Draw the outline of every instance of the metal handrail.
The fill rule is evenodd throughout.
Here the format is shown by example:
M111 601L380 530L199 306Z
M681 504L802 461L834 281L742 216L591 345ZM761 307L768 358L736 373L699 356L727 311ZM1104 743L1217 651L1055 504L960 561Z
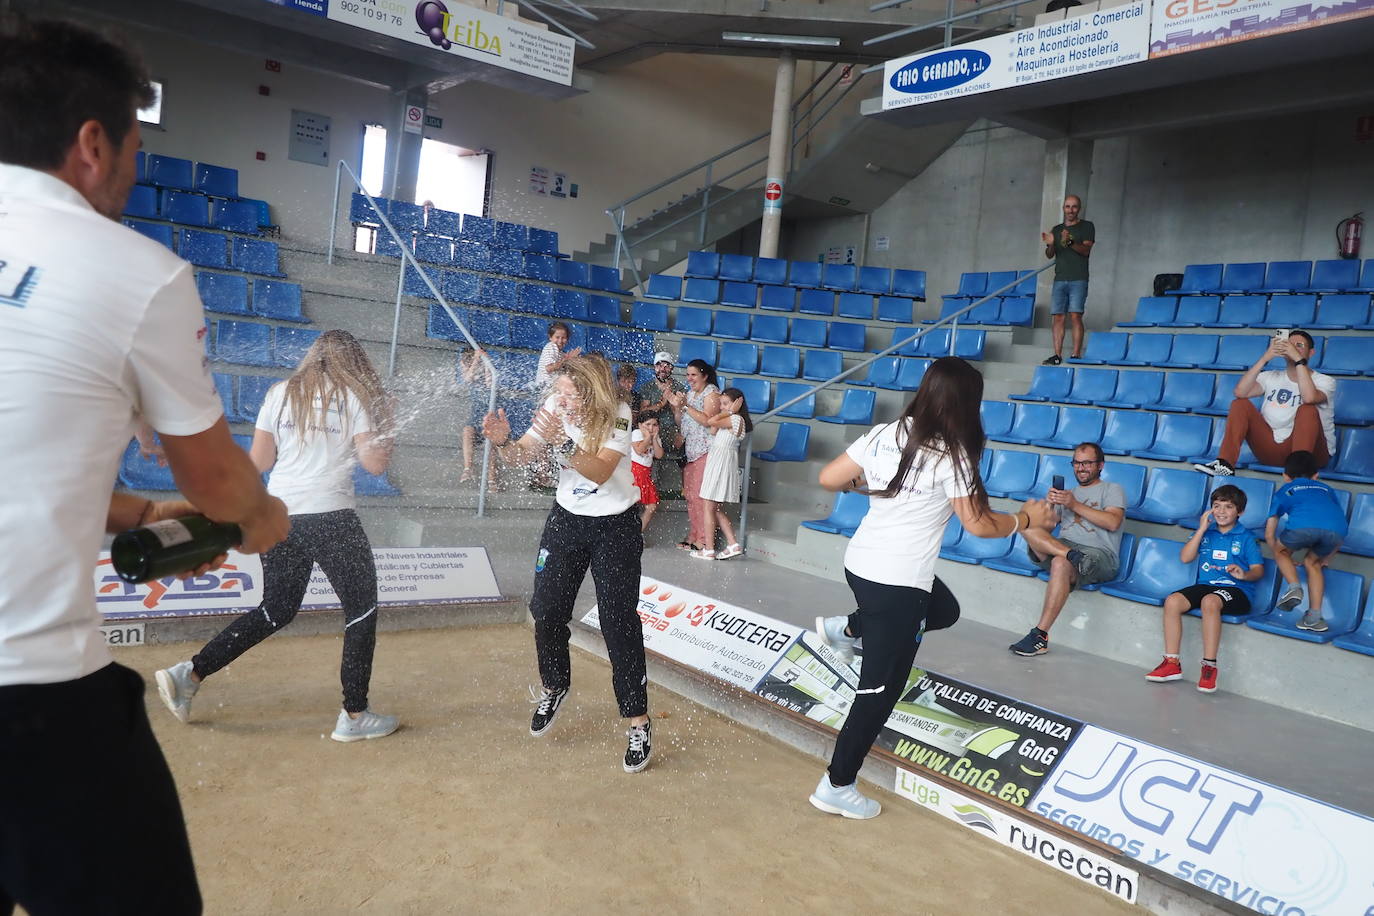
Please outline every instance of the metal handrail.
M398 232L345 160L340 159L336 171L336 180L329 236L327 264L332 266L338 225L338 213L342 174L346 172L396 244L401 254L389 357L388 376L394 375L406 266L412 267L472 348L477 351L486 368L491 385L488 402L488 413L495 413L498 384L498 373L490 357L478 343L443 295L428 273L414 257ZM484 436L481 472L479 479L477 517L485 516L485 502L491 455L491 441Z
M761 414L755 418L755 425L776 416L779 412L851 376L869 366L877 360L903 348L922 337L947 324L953 329L950 339L950 354L954 353L958 330L958 321L961 316L986 302L1023 283L1028 276L1037 276L1055 265L1052 261L1036 269L1016 277L1010 282L988 293L946 316L941 317L907 337L874 354L851 367ZM738 533L741 546L747 547L748 496L750 487L750 476L752 453L748 437L744 443L745 452L741 488L741 513Z

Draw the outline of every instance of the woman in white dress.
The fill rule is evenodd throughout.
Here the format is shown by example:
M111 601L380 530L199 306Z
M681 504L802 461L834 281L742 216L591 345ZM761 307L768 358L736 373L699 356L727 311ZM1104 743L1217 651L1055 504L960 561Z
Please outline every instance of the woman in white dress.
M752 431L753 425L745 397L739 389L731 387L720 394L720 410L712 417L684 402L684 408L688 415L704 427L713 431L699 492L703 504L704 546L690 554L695 558L712 560L736 557L743 553L731 523L723 508L723 503L739 501L741 484L739 461L739 447L745 436ZM717 525L725 536L727 546L718 553L713 549Z

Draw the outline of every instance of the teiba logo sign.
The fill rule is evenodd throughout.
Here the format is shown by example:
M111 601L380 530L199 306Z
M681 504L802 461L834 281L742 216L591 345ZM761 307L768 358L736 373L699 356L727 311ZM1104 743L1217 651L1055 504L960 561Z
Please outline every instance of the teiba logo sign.
M976 50L959 50L955 49L936 53L918 59L902 67L893 74L889 82L893 90L910 94L924 94L947 90L971 81L983 75L990 67L991 57L987 53Z
M166 602L181 600L203 600L209 593L220 599L238 599L255 590L252 576L232 564L226 564L213 572L183 580L170 577L137 585L126 583L113 574L101 576L96 592L98 605L113 602L138 602L147 610L157 610ZM112 565L110 558L101 558L97 564L98 568Z
M424 0L416 5L415 18L420 30L436 46L444 50L450 50L453 44L460 44L470 49L491 54L498 57L502 55L501 37L483 31L481 19L459 20L452 15L444 3L437 0Z

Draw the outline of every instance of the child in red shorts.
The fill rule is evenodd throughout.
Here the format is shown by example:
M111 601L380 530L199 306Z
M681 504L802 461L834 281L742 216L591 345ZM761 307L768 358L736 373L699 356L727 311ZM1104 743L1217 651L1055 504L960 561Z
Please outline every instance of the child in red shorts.
M644 508L641 520L641 531L645 530L657 508L659 497L653 481L652 470L654 460L663 458L664 452L659 433L659 422L657 416L645 413L639 420L638 425L631 438L631 465L634 481L640 492L640 501Z

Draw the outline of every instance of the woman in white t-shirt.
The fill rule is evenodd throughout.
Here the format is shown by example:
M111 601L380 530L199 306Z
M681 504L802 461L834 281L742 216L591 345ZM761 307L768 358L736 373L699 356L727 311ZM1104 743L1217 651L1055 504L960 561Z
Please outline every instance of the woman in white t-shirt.
M343 605L345 621L341 673L344 701L331 738L343 742L383 737L397 730L398 717L371 712L367 703L375 643L377 598L376 570L371 546L355 511L353 472L355 463L374 475L386 471L392 451L393 408L380 379L357 340L345 330L324 332L309 349L292 376L268 390L258 417L251 455L259 471L271 471L267 491L285 502L292 526L286 540L262 556L264 597L260 606L229 625L190 660L157 673L159 692L173 714L184 723L189 717L191 701L201 682L292 621L299 610L316 563L326 575Z
M567 359L527 433L514 442L503 409L485 419L484 433L507 461L529 461L551 447L558 456L560 468L555 504L546 520L535 565L534 591L530 604L542 688L530 727L531 736L547 733L570 689L569 625L578 591L589 568L595 584L599 623L607 648L620 715L628 720L628 745L622 762L626 772L637 772L647 767L651 751L643 638L637 610L643 540L637 509L638 496L628 458L631 453L631 408L618 396L608 363L596 354Z
M877 816L881 806L857 791L856 779L860 765L903 691L924 631L951 626L959 616L958 602L933 572L947 520L956 513L968 534L998 539L1034 524L1050 527L1053 516L1044 501L1030 501L1017 516L993 512L977 470L985 439L979 413L983 387L982 375L960 357L943 357L931 364L916 394L895 422L875 426L820 472L820 485L831 491L857 489L870 495L870 508L848 546L843 564L858 610L849 617L818 618L817 629L823 641L847 655L862 637L864 652L856 696L836 742L831 763L809 800L818 809L852 818Z
M643 508L641 516L641 533L646 529L658 506L660 500L652 475L653 461L664 458L664 451L661 440L659 420L656 414L646 413L639 418L637 427L631 437L631 455L633 480L639 492L639 501Z

